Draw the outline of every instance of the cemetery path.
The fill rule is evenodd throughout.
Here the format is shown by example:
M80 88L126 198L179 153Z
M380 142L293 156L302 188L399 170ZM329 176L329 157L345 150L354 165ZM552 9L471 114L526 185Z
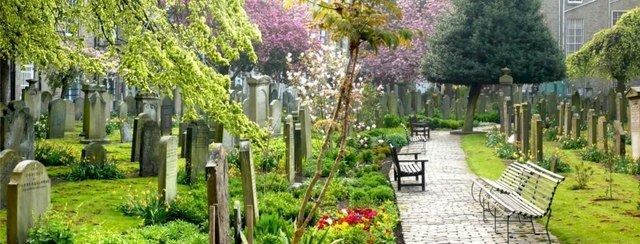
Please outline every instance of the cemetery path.
M501 234L494 233L493 217L484 222L481 207L473 199L470 193L471 182L477 177L468 169L465 159L465 155L461 147L460 136L452 135L445 131L432 132L431 141L414 143L403 149L422 151L421 157L429 160L426 165L426 189L423 193L419 187L403 187L402 192L398 192L396 187L397 200L400 211L400 216L403 236L406 243L506 243L506 223L498 222L498 230ZM543 243L547 241L546 235L520 234L511 234L510 243ZM511 223L512 231L531 232L531 224L523 222L519 223ZM540 232L545 228L536 222L536 231ZM553 243L558 241L552 236ZM406 181L411 181L409 176Z

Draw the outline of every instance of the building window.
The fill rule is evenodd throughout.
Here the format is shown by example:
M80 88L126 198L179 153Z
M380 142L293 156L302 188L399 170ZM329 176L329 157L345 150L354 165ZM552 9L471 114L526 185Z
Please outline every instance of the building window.
M611 24L612 26L616 24L619 19L627 12L625 11L613 11L611 16L612 20Z
M24 87L28 87L29 84L28 83L26 80L30 79L34 79L35 76L34 71L34 66L33 64L29 64L27 65L21 65L20 67L19 74L17 78L17 80L20 80L19 84L23 85L21 86Z
M583 2L583 0L568 0L568 3L571 4L582 4Z
M67 98L72 101L79 97L80 95L81 86L79 81L76 81L70 85L67 92L66 97Z
M565 49L567 54L572 53L576 51L580 48L584 41L584 32L583 19L568 19L566 30L566 44Z

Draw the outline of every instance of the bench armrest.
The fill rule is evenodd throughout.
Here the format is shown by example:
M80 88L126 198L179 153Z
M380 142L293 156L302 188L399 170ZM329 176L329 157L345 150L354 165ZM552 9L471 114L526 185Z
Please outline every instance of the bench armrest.
M413 152L408 152L402 153L398 152L397 155L418 155L421 153L417 152L415 152L411 153Z
M414 163L416 162L420 162L424 163L425 162L429 162L429 160L423 159L410 159L406 160L399 160L397 161L401 163L404 162L410 162Z

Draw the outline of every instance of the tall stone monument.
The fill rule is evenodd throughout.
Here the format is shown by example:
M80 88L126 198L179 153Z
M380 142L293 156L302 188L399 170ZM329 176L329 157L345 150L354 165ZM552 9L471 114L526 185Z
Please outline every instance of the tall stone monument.
M250 119L258 124L258 125L265 126L267 122L269 106L268 97L269 99L269 83L271 82L271 78L267 76L252 76L247 79L247 83L249 87L249 96L247 102L247 114Z

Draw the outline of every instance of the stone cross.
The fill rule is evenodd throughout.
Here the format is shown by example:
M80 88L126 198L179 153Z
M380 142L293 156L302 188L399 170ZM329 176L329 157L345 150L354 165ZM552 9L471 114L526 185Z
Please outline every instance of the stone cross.
M48 176L45 166L39 162L34 160L24 160L13 169L7 191L8 200L7 205L7 241L9 244L20 243L26 243L28 236L28 230L34 223L49 207L51 198L51 182Z
M10 181L11 176L14 168L22 159L20 155L14 150L7 149L0 152L0 209L5 209L8 200L7 197L7 187Z
M64 138L66 117L66 102L61 99L55 99L48 105L50 106L49 111L49 115L47 123L48 129L47 134L47 138L50 139L60 138Z
M228 165L224 148L220 143L214 143L209 146L209 157L206 164L207 194L208 206L215 206L215 233L216 240L212 243L230 243L229 236L230 229L229 228L230 224L228 200L229 199L228 184Z
M163 202L168 205L174 200L177 194L177 177L178 169L177 165L178 161L177 147L178 145L176 136L164 136L161 137L158 150L159 150L158 188L158 194Z
M259 219L258 204L256 186L256 181L255 170L252 156L251 143L247 141L241 141L240 144L240 158L239 156L240 161L241 175L242 179L243 197L245 205L251 205L253 208L254 218Z

